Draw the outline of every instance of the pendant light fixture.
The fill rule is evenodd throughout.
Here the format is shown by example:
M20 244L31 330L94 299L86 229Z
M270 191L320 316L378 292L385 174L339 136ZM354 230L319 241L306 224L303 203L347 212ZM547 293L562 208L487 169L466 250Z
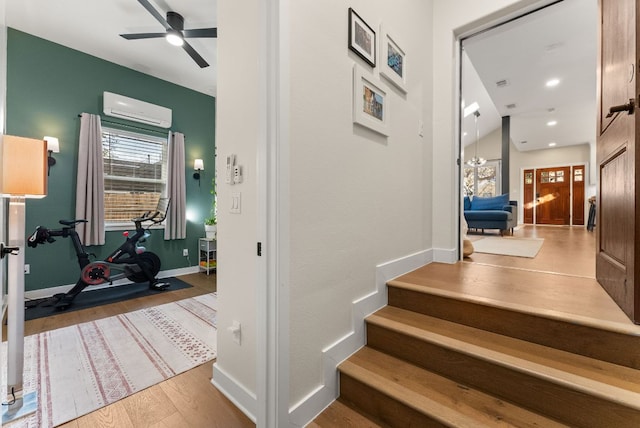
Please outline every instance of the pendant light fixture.
M475 110L473 113L474 115L476 135L475 154L473 158L467 161L468 166L476 167L484 165L486 163L486 159L478 156L479 136L478 119L480 115L479 110Z

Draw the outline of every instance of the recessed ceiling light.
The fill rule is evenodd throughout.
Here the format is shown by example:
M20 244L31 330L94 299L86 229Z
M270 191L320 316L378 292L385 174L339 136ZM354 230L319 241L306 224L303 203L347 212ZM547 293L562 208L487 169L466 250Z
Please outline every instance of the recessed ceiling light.
M469 133L465 132L464 131L463 136L467 136L468 134Z
M557 86L560 82L560 80L556 78L552 79L551 79L546 82L546 86L549 87L553 87Z
M549 145L549 147L554 147L556 146L556 142L551 142L547 145Z
M547 121L547 126L551 126L549 127L557 125L557 121L553 120L548 122Z

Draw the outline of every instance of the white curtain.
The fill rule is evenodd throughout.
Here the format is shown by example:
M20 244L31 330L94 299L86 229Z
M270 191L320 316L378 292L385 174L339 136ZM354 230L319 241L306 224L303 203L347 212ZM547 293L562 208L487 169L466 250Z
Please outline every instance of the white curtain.
M76 202L76 219L87 219L88 223L81 223L76 226L78 234L85 245L103 245L105 241L104 212L104 183L102 147L102 133L100 117L92 114L82 113L80 123L77 177Z
M170 200L165 223L165 231L164 240L181 239L186 238L186 192L185 173L186 167L185 162L184 139L184 135L180 133L169 133L168 158L167 195Z

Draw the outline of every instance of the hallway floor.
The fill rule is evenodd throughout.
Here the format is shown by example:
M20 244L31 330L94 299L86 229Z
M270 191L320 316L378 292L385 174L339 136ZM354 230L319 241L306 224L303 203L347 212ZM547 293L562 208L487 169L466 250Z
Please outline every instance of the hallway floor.
M544 238L544 243L538 255L532 259L520 257L514 257L477 253L472 254L469 258L465 258L465 262L481 263L493 265L564 274L595 278L595 231L589 233L584 226L557 226L519 225L513 233L513 237L530 238ZM500 236L496 231L487 230L484 235L479 232L471 232L467 235L473 242L486 236Z

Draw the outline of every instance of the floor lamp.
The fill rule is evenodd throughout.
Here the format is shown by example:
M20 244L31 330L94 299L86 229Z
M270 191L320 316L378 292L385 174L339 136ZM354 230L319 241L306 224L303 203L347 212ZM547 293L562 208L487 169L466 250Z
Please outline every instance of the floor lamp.
M3 407L3 423L28 415L37 409L36 391L23 395L24 341L24 287L25 213L25 199L30 198L42 198L46 196L47 186L47 147L45 141L8 135L3 135L0 139L0 164L2 168L0 175L0 191L3 197L9 198L8 229L8 247L16 248L8 258L7 269L8 290L7 295L8 318L7 327L7 380L6 403Z

